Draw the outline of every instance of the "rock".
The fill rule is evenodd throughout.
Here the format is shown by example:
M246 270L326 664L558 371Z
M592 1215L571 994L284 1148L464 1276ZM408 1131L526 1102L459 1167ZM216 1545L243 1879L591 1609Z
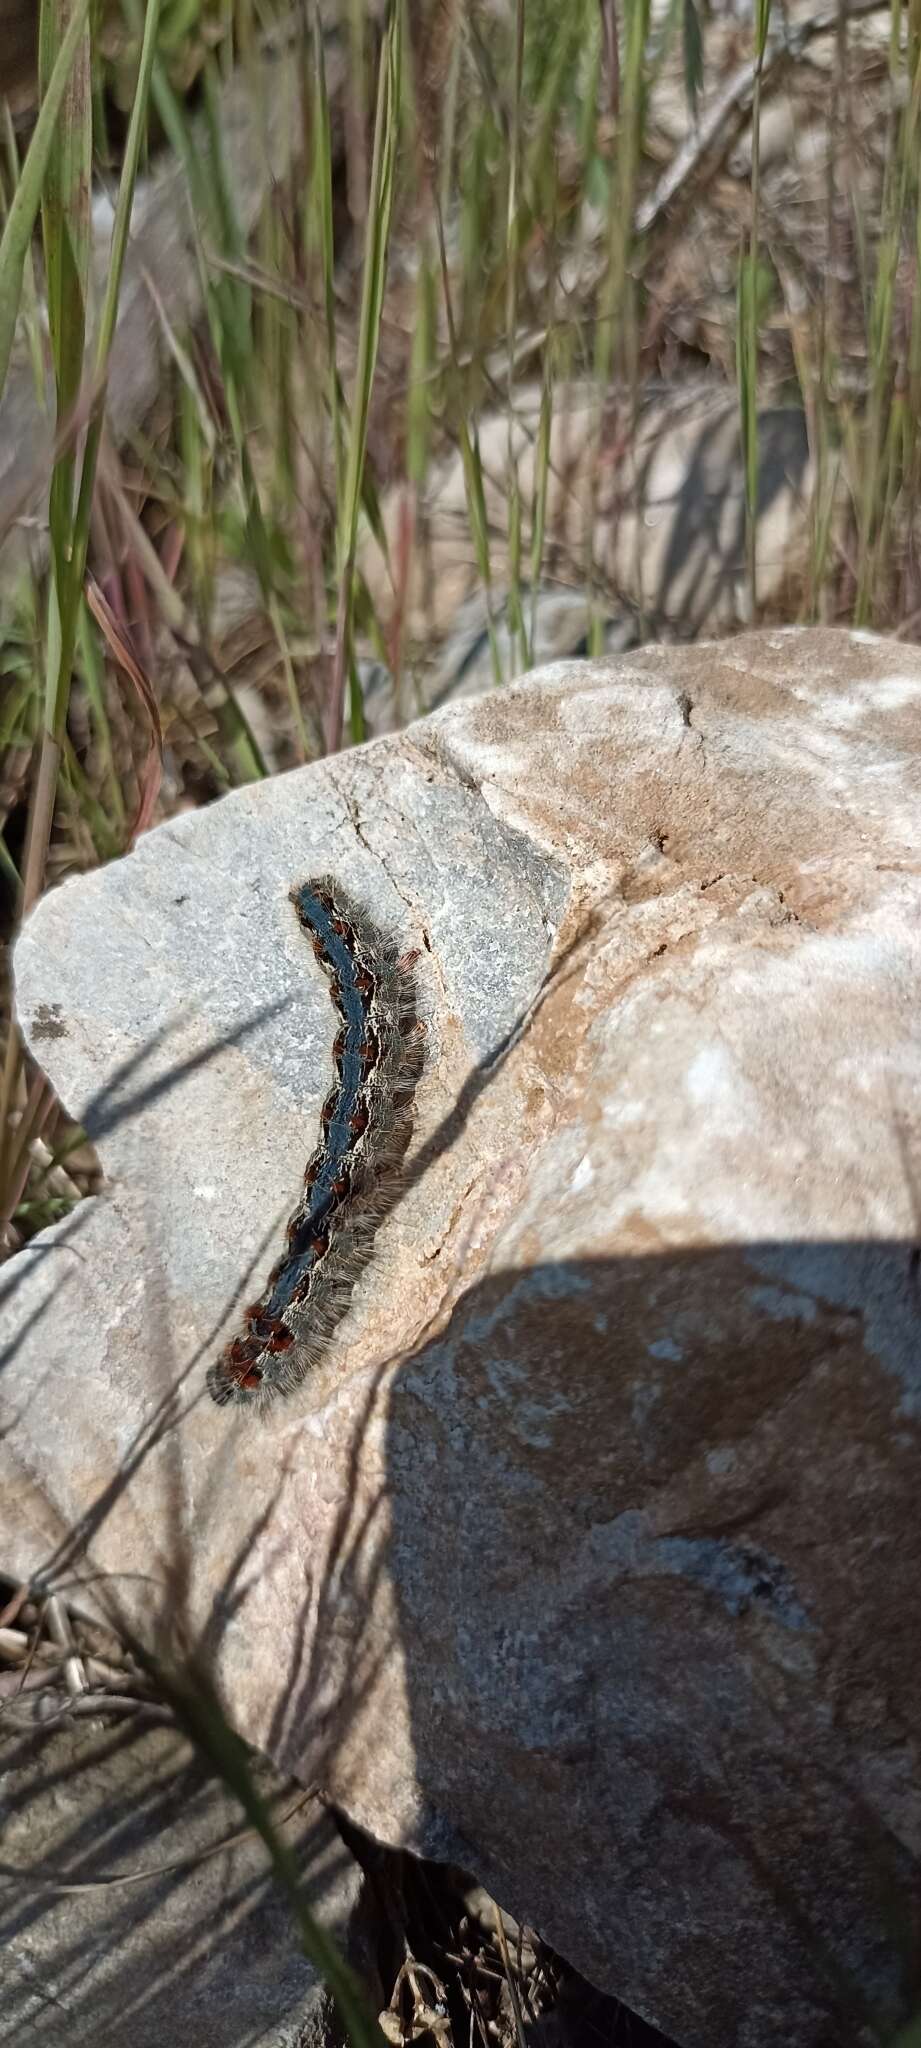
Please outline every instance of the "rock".
M435 661L427 668L414 664L413 679L416 715L439 708L456 699L476 695L496 686L489 632L489 610L482 589L462 604ZM534 668L562 658L586 656L592 622L590 606L584 593L541 586L522 595L526 631L533 642ZM401 701L408 693L395 690L393 677L379 660L359 663L366 737L378 737L407 723L413 711ZM509 592L492 592L492 618L502 682L519 674L519 647L509 622ZM638 644L638 621L624 606L615 617L602 611L599 619L604 653L621 652Z
M7 1266L1 1462L11 1569L117 1588L135 1620L185 1572L184 1628L203 1634L238 1728L296 1775L317 1780L373 1835L461 1866L586 1976L688 2048L840 2048L887 2041L912 2007L921 1824L917 1650L921 1577L918 1112L921 1065L921 653L860 634L792 631L550 668L523 684L455 705L395 737L231 796L146 835L131 857L46 896L19 942L16 971L22 1027L66 1102L97 1138L111 1187ZM332 1009L285 900L292 881L329 867L419 954L428 1043L406 1183L327 1359L283 1412L247 1427L202 1397L204 1366L274 1246L312 1145L328 1072Z
M644 404L635 432L626 420L606 429L599 472L597 398L589 386L571 385L556 390L550 438L544 575L576 591L585 589L589 533L600 604L634 608L654 632L689 638L735 627L748 616L744 527L744 471L740 446L737 401L711 385L664 390ZM802 592L808 559L813 474L802 411L775 406L759 413L758 592L762 606L786 606ZM433 472L425 486L409 573L405 618L409 640L427 647L444 637L480 582L466 499L463 466L459 453ZM502 412L481 421L479 434L494 583L507 580L507 420ZM529 515L537 491L540 391L518 394L514 443L524 518L523 560L530 549ZM378 617L386 626L396 609L391 578L378 543L369 535L359 561ZM400 488L387 496L381 509L391 561L400 560L405 496Z
M4 1961L0 2041L52 2048L112 2048L129 2038L135 2048L230 2048L244 2040L261 2048L316 2048L339 2038L326 1991L301 1949L289 1901L267 1873L267 1854L231 1796L202 1770L182 1736L168 1729L76 1721L52 1729L12 1730L5 1721L0 1742L0 1809L3 1843L0 1931ZM291 1788L281 1804L270 1772L262 1771L260 1789L275 1813L301 1868L310 1904L329 1934L351 1946L360 1923L362 1879L322 1806ZM18 1881L6 1878L10 1866L24 1873Z

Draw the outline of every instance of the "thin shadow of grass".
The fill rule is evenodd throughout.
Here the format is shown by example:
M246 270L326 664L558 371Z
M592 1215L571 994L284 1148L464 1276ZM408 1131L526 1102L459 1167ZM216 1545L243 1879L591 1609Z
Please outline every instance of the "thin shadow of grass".
M297 1897L297 1876L289 1851L253 1780L247 1750L233 1732L212 1680L225 1632L240 1621L253 1588L251 1559L266 1552L276 1506L270 1500L241 1533L222 1584L215 1593L208 1622L197 1640L190 1619L191 1555L176 1545L165 1586L152 1576L149 1585L159 1604L140 1632L110 1574L94 1567L93 1551L100 1529L152 1453L170 1436L180 1458L179 1425L202 1394L185 1397L188 1380L211 1345L222 1315L136 1430L118 1469L80 1519L55 1546L41 1575L42 1586L60 1588L69 1574L78 1574L80 1587L91 1590L199 1752L235 1794L245 1815L262 1839L276 1875L295 1903L303 1945L334 1990L354 2040L377 2041L377 2031L362 2013L359 1989ZM386 1489L380 1486L358 1506L363 1442L383 1377L395 1361L387 1359L374 1372L352 1438L341 1502L326 1554L311 1573L288 1654L288 1670L268 1732L268 1746L275 1755L298 1750L298 1729L321 1721L330 1754L376 1688L392 1643L365 1646L343 1658L339 1614L371 1612L387 1568ZM572 942L532 1003L523 1010L498 1047L474 1069L455 1103L394 1190L391 1208L461 1134L478 1099L504 1064L552 986L572 966L585 934ZM199 1067L226 1043L238 1041L274 1010L267 1010L120 1103L113 1098L163 1040L163 1036L130 1057L96 1097L85 1120L95 1135L110 1130ZM177 1512L171 1526L183 1526Z
M320 1723L335 1743L335 1730L347 1726L371 1694L391 1646L386 1644L376 1653L361 1645L361 1668L350 1665L345 1683L330 1687L334 1647L341 1639L336 1620L341 1613L370 1613L385 1573L387 1559L386 1486L376 1486L359 1509L362 1453L382 1383L395 1361L387 1358L372 1373L351 1436L340 1499L319 1579L309 1578L297 1628L292 1633L286 1685L282 1686L269 1728L267 1747L274 1757L296 1756L300 1746L297 1730Z
M223 1034L121 1102L115 1103L117 1092L167 1041L172 1032L179 1029L179 1019L155 1033L119 1065L105 1084L90 1097L84 1109L83 1127L95 1143L126 1121L170 1093L177 1086L209 1063L219 1052L242 1043L263 1024L283 1012L293 1002L290 996L262 1008L233 1029Z
M69 1242L82 1228L86 1208L82 1204L57 1226L53 1243L44 1243L38 1238L22 1248L14 1260L4 1270L5 1276L0 1282L0 1310L6 1307L15 1297L28 1269L38 1261L49 1258L62 1249L73 1249ZM42 1316L50 1306L52 1298L50 1294L46 1300L13 1337L0 1348L0 1374L13 1367L23 1345L32 1341ZM80 1258L75 1249L74 1256Z
M303 1843L293 1847L254 1772L247 1747L234 1732L215 1687L213 1673L225 1631L238 1621L253 1586L247 1572L271 1529L278 1503L273 1495L242 1531L221 1587L215 1593L207 1625L197 1640L190 1617L191 1553L177 1540L165 1581L150 1580L151 1607L142 1630L122 1597L122 1580L110 1573L93 1569L91 1538L152 1447L150 1432L141 1430L134 1448L109 1489L48 1559L41 1583L61 1589L61 1572L80 1561L80 1590L92 1588L95 1600L160 1697L169 1702L179 1726L203 1763L235 1797L251 1830L262 1840L274 1879L289 1901L304 1952L333 1995L355 2048L380 2048L380 2034L365 2004L362 1986L311 1909L304 1881ZM202 1929L191 1923L187 1937L161 1948L152 1965L143 2007L178 1989L184 1976L192 1984ZM81 1869L104 1853L112 1860L129 1839L135 1816L125 1822L124 1841L101 1822L95 1839L87 1840L80 1816L59 1851L72 1878L74 1856ZM79 1946L62 1959L72 1991L80 1989ZM248 1903L245 1895L229 1894L224 1917L228 1927ZM155 1912L158 1897L166 1896L155 1872L147 1907ZM159 1814L155 1800L145 1814L151 1834L157 1833ZM154 1421L160 1431L170 1422L168 1399ZM255 1902L259 1894L259 1881L250 1877L245 1883ZM348 1712L349 1683L335 1709ZM347 1550L350 1534L347 1515L340 1531ZM364 1516L357 1543L363 1546L369 1527Z
M31 1822L34 1774L39 1767L42 1799L52 1803L54 1842L52 1867L0 1868L9 1881L0 1893L0 1935L9 1954L4 2003L7 2026L28 2031L34 2020L35 1985L13 1965L15 1952L54 1953L54 1986L72 2016L88 2009L100 1945L109 1956L103 2006L93 2014L93 2038L108 2042L123 2038L126 2025L145 2045L172 2034L175 2013L206 2010L215 1975L226 1973L225 1948L261 1971L274 1964L279 1986L297 2004L312 1983L291 1953L286 1910L255 1856L250 1828L228 1830L225 1800L218 1796L212 1775L178 1731L168 1740L137 1731L96 1738L84 1726L80 1742L48 1743L43 1729L4 1752L10 1826ZM296 1804L264 1793L272 1820L288 1837L308 1903L316 1881L312 1874L319 1852L324 1885L335 1884L348 1866L317 1806L302 1794ZM244 1983L234 2001L241 2026L258 2018L261 1992ZM151 1856L151 1846L178 1837L207 1845L165 1862ZM187 1912L176 1914L176 1887L184 1887ZM63 1917L58 1903L62 1892L72 1901ZM205 1864L214 1873L201 1885Z

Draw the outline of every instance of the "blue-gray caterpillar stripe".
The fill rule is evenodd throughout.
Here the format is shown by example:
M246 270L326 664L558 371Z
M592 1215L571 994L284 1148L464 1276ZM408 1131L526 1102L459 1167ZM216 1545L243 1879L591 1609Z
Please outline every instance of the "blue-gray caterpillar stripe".
M369 1253L381 1219L391 1205L410 1134L413 1094L422 1066L423 1044L413 967L417 955L403 955L329 877L300 883L290 894L295 913L328 980L339 1024L332 1048L336 1079L321 1112L321 1137L305 1173L303 1191L287 1225L285 1246L258 1299L244 1313L242 1326L207 1374L207 1385L214 1401L264 1412L277 1396L291 1393L323 1355Z

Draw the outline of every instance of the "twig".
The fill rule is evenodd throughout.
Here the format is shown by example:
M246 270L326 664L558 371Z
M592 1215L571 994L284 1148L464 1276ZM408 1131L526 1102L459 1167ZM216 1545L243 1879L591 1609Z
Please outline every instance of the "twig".
M64 1662L64 1679L69 1694L74 1698L88 1691L88 1682L82 1659L76 1654L72 1633L64 1604L58 1595L51 1595L47 1601L46 1616L48 1631L53 1641L67 1653Z
M0 1629L11 1627L17 1619L23 1607L28 1601L30 1597L30 1587L28 1582L23 1582L15 1589L4 1607L0 1609Z
M724 154L733 139L728 116L744 111L753 94L758 62L754 57L740 65L678 151L649 199L638 208L635 220L635 234L645 235L685 186L717 141L722 140ZM840 11L836 5L791 28L768 38L761 67L762 86L783 60L797 58L813 37L837 31ZM844 11L847 19L857 19L882 10L887 0L854 0Z

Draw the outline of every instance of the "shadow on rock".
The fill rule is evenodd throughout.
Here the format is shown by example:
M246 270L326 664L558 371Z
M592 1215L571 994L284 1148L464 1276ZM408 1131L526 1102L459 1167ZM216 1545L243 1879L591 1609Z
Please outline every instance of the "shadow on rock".
M421 1805L415 1848L464 1867L586 1976L691 2048L790 2041L804 2048L887 2041L917 1997L917 1671L921 1535L917 1506L921 1356L912 1246L900 1243L766 1243L614 1260L556 1262L492 1275L464 1295L445 1333L419 1350L397 1376L390 1403L388 1568L396 1585Z

